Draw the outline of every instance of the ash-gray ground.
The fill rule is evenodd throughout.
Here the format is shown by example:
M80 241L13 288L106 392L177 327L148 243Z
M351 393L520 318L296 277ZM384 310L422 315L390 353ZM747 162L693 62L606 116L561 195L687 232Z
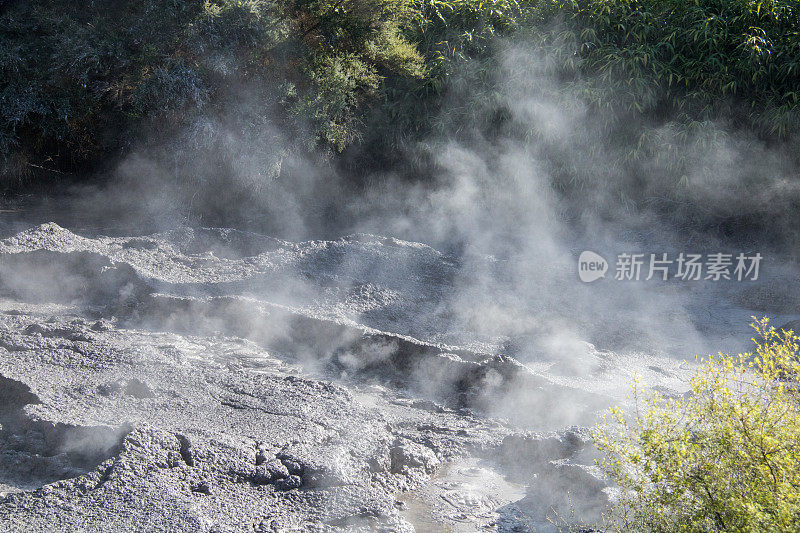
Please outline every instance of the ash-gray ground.
M332 241L289 242L233 229L187 228L146 236L106 237L49 223L7 232L0 249L0 531L106 531L277 532L290 531L549 531L561 524L594 522L614 494L598 471L588 430L607 407L625 401L634 375L670 394L685 392L692 365L678 357L645 349L618 349L612 340L639 334L622 328L604 345L590 338L552 344L547 356L536 357L535 327L520 336L492 335L472 324L491 308L453 314L450 295L467 275L457 259L422 244L360 233ZM654 293L690 293L694 305L680 309L712 345L747 338L749 315L766 314L788 322L799 307L767 308L773 292L786 297L793 280L717 288L704 295L679 284L650 284ZM573 271L567 282L580 285ZM534 314L519 320L538 322Z

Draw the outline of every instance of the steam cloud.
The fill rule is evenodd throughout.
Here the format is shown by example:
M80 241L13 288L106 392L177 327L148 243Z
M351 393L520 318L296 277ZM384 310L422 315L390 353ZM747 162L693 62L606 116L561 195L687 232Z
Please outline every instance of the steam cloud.
M791 276L796 234L784 223L799 194L787 177L798 171L784 147L773 147L717 124L700 124L692 150L675 152L680 133L673 124L635 125L646 139L668 140L627 167L620 166L619 148L606 140L609 117L590 109L573 86L558 80L547 51L507 41L498 45L502 68L496 73L501 107L508 114L506 131L490 136L465 114L450 112L470 98L468 84L455 82L441 113L447 135L429 138L405 156L430 158L438 174L430 182L383 174L364 181L370 185L358 186L324 163L297 156L288 138L266 119L241 132L222 119L199 122L179 139L137 149L116 169L109 185L77 188L72 201L57 212L67 226L111 232L138 227L143 234L181 226L232 225L294 241L366 233L429 244L454 265L453 272L429 274L449 290L430 295L411 332L399 327L398 333L513 355L520 362L564 376L589 377L602 365L603 354L659 353L681 359L719 349L740 350L750 312L771 312L747 299L749 310L734 306L733 284L605 281L590 285L579 283L575 264L581 250L595 250L609 259L622 252L670 253L731 250L755 252L754 236L739 232L734 239L714 222L742 212L773 223L772 249L758 248L767 259L765 280ZM312 290L298 274L271 298L288 307L306 305ZM360 352L341 353L340 360L353 369L365 364L364 357L387 358L385 344L368 356ZM371 267L346 258L336 267L339 279L349 279ZM392 272L372 273L397 280L418 271L415 256L406 264L392 264ZM499 412L507 414L506 403L520 403L529 392L517 391L505 398L491 398ZM240 114L255 105L246 92L231 97ZM419 374L421 389L431 388L430 377ZM779 317L795 310L780 308ZM645 199L632 207L631 198Z

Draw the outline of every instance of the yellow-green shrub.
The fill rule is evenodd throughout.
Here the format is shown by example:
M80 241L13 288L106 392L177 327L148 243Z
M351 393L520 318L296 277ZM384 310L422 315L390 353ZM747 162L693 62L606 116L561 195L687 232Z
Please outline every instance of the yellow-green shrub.
M681 397L666 397L656 392L643 393L639 385L635 387L636 411L629 414L616 407L595 431L596 445L605 453L600 465L620 488L618 501L607 518L610 529L635 531L800 531L800 395L798 391L798 337L792 332L777 331L763 319L752 324L758 333L755 352L736 356L721 354L704 361L691 382L691 392Z

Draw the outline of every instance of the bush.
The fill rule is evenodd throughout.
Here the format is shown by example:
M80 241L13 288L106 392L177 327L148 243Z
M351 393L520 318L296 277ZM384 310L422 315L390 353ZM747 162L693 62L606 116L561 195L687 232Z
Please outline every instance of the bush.
M270 145L261 151L280 155L258 167L276 169L290 150L312 151L328 162L350 146L354 148L340 160L356 179L378 170L424 178L438 175L420 155L419 142L457 137L459 141L480 143L509 137L527 143L544 135L529 124L514 122L507 86L552 82L553 96L588 104L590 124L602 124L602 131L584 131L586 138L563 142L586 154L603 149L622 175L653 175L648 163L656 161L668 189L645 190L637 197L625 184L626 203L683 200L684 185L721 172L701 166L706 144L718 143L717 123L755 130L772 144L787 143L783 152L793 173L797 164L796 135L800 97L800 44L797 3L789 0L426 0L104 0L68 2L11 0L0 5L0 188L11 188L24 179L50 181L112 168L120 157L138 147L153 155L166 146L172 168L197 158L190 152L200 146L208 153L221 144ZM579 166L544 138L545 158L565 188L604 188L610 180L581 176ZM524 61L509 73L507 44L547 54L547 73L527 73ZM185 141L202 130L202 143Z
M368 101L376 99L383 77L423 77L423 60L399 28L412 17L408 0L269 1L265 0L145 0L57 2L36 0L3 3L0 10L0 167L6 188L31 172L42 178L81 173L114 162L125 148L149 143L156 147L202 124L222 123L220 138L230 131L246 131L254 124L270 123L293 139L288 145L317 147L334 152L360 136L360 117Z
M759 338L755 353L733 356L721 354L705 361L691 381L691 393L681 397L665 397L655 392L644 394L636 387L637 409L630 417L617 407L594 434L598 447L604 452L603 469L620 487L619 499L608 518L609 529L628 531L800 531L800 395L797 378L800 374L798 338L793 332L778 332L764 319L753 323Z
M800 45L797 2L790 0L557 0L540 4L543 20L563 20L567 27L555 29L549 37L551 42L563 45L561 63L575 70L594 75L594 83L587 85L585 96L599 107L612 106L622 112L665 117L680 113L696 119L725 118L748 127L757 127L766 135L783 137L797 127L797 106L800 99Z

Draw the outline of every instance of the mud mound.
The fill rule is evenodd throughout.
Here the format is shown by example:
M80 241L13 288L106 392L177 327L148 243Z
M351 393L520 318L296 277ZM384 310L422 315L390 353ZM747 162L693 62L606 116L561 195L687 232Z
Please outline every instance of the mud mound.
M135 304L136 300L149 293L151 289L130 265L122 263L113 263L108 257L92 252L64 252L45 250L36 250L25 253L0 255L0 286L3 296L26 302L39 303L49 302L64 303L79 302L85 304L120 306Z
M569 494L579 495L581 519L591 520L606 502L584 431L570 426L591 424L599 411L627 394L626 379L636 373L669 390L684 384L679 362L634 353L624 356L577 341L545 346L535 335L551 326L515 307L516 338L496 336L491 327L472 327L493 322L496 306L467 309L453 294L465 274L462 263L425 245L365 234L328 241L289 242L235 230L196 228L135 237L82 236L47 223L0 241L0 395L2 402L0 442L4 492L13 492L0 503L0 530L52 531L55 516L63 530L244 531L366 531L457 530L547 530L553 509L568 515ZM497 261L487 257L486 268L495 268Z
M126 427L114 428L103 426L79 426L41 420L24 413L24 406L42 403L24 383L0 375L0 466L0 492L15 492L34 489L58 480L74 478L93 470L116 453L122 440L130 429Z

